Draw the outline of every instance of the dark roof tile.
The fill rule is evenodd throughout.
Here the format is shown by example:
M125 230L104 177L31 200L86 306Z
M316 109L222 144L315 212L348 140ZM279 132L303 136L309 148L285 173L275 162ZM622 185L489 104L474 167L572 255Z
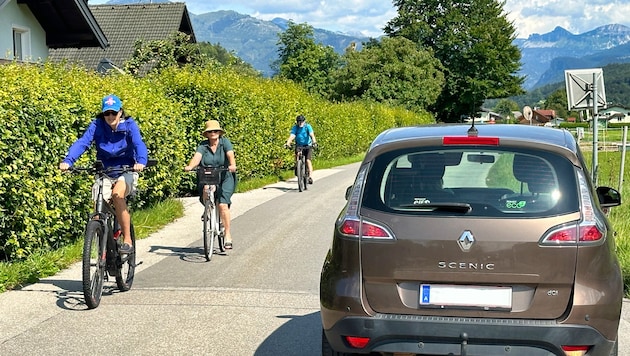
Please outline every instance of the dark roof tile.
M90 69L96 69L101 60L107 59L115 65L120 67L133 55L135 42L139 40L147 41L164 39L178 31L183 32L191 36L191 41L196 42L188 12L184 3L157 3L155 4L102 5L89 6L90 10L107 38L109 45L106 49L96 48L64 48L51 50L49 58L54 61L68 60L70 62L80 62Z

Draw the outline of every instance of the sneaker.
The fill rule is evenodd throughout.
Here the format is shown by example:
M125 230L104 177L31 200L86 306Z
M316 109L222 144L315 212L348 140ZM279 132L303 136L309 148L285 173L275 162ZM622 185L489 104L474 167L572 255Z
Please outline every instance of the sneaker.
M308 180L308 184L313 184L313 181L311 177L309 177Z
M119 253L122 254L129 254L133 252L133 247L129 244L127 243L123 243L119 248Z

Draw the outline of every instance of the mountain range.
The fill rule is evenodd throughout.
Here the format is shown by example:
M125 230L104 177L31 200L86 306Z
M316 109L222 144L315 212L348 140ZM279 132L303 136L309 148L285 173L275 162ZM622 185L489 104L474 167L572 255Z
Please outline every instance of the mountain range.
M573 34L561 27L557 27L551 32L544 34L533 34L525 39L516 38L513 43L520 49L522 54L520 75L525 76L524 89L529 90L549 84L564 81L564 70L571 69L598 68L613 63L630 63L630 28L622 25L613 24L599 27L583 34ZM231 11L220 11L190 16L197 40L217 44L231 51L268 77L273 73L270 65L277 57L278 34L287 28L287 20L277 18L271 21L265 21ZM314 28L314 39L319 43L331 46L341 55L351 42L359 44L370 39Z
M529 90L550 84L564 81L564 71L568 69L579 69L598 68L613 63L630 63L630 28L623 25L612 24L599 27L591 31L576 35L569 32L561 27L557 27L551 32L544 34L532 34L526 39L515 39L514 44L520 48L522 55L522 67L519 74L527 76L523 88Z
M581 34L573 34L561 27L556 27L553 31L543 34L533 34L526 38L516 38L513 42L522 52L520 75L525 76L524 89L529 91L547 85L564 81L564 70L569 69L579 69L598 68L613 63L630 63L630 28L616 23L599 27ZM197 41L218 44L230 51L268 77L273 75L272 63L277 59L279 34L286 29L289 21L281 18L266 21L232 11L219 11L200 14L189 14ZM370 39L322 29L314 28L314 37L317 42L334 48L336 52L342 54L349 45L354 42L360 51L362 43ZM106 4L125 4L142 2L137 0L110 0ZM152 0L152 2L168 2L168 0Z
M218 44L251 65L265 76L273 76L272 64L278 57L278 48L279 34L288 28L289 21L281 18L276 18L270 21L266 21L232 11L218 11L195 15L190 15L192 25L197 41ZM356 49L361 49L361 44L369 39L321 29L313 29L315 42L333 47L337 53L343 53L348 46L353 42L357 45Z

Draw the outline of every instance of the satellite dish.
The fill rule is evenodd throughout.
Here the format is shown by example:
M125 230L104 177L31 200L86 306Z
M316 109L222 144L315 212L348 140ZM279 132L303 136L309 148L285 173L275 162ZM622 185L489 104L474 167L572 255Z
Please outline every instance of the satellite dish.
M531 122L533 116L533 112L531 108L532 107L526 106L523 109L523 115L527 120Z

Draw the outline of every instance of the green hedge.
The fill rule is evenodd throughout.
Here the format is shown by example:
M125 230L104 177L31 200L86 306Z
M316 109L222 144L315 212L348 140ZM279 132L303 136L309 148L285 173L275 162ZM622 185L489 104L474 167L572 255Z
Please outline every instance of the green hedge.
M113 92L122 98L125 110L137 120L149 150L149 157L159 160L158 166L144 173L140 183L140 193L134 201L135 207L192 192L193 175L183 172L183 167L194 153L204 122L209 119L218 119L234 144L240 180L276 174L293 166L292 153L282 147L297 114L304 114L315 130L320 148L317 154L327 158L348 156L364 152L377 134L390 127L433 122L429 114L419 115L405 110L364 102L334 104L312 96L291 82L239 75L231 70L219 68L195 68L171 69L139 79L128 75L103 76L74 67L49 64L38 66L10 64L0 67L0 220L0 258L7 260L20 259L40 249L56 248L81 237L86 218L91 209L90 192L93 177L62 174L57 167L73 141L81 135L100 108L101 97ZM89 165L94 158L94 149L82 156L77 165Z

